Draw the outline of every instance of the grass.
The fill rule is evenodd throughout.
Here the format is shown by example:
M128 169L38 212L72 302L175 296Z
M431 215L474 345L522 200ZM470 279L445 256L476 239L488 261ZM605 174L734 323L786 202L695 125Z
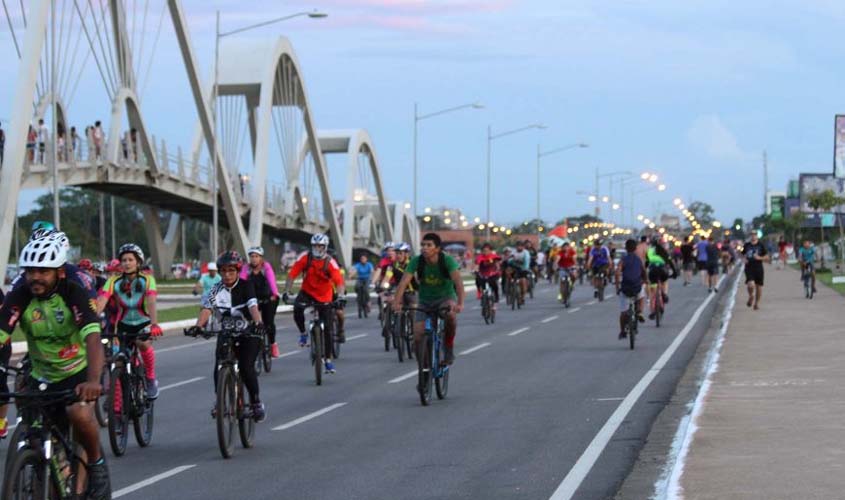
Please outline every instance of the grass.
M176 307L158 311L158 318L159 323L183 320L195 318L199 315L200 308L198 304L196 305L191 305Z
M842 295L845 295L845 283L840 283L834 284L832 281L835 275L830 268L825 268L820 270L816 270L816 281L825 285ZM800 271L800 266L797 264L792 264L791 267Z

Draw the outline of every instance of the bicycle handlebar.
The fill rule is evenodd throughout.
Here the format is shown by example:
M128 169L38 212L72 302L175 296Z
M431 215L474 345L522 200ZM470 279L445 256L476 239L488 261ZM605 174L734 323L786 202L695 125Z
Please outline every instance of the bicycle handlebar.
M205 339L209 339L215 336L228 335L233 337L248 338L262 338L262 335L251 331L237 330L233 329L229 330L225 329L221 330L210 330L202 329L198 332L194 332L193 328L189 328L183 329L183 335L194 338L201 337Z

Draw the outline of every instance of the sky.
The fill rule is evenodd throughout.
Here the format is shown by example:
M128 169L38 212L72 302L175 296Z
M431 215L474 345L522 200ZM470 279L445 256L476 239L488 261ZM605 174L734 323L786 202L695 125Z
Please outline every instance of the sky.
M445 205L484 218L487 126L496 134L539 122L547 127L496 139L492 144L492 220L506 225L533 218L536 210L536 153L583 141L590 146L544 157L541 164L541 217L550 221L592 210L585 193L594 193L595 172L656 172L669 189L637 196L635 213L672 212L672 198L711 203L719 219L751 218L763 210L763 150L767 152L770 190L785 191L787 181L802 172L832 172L834 114L845 111L845 96L839 97L845 76L845 46L840 43L845 3L836 1L619 0L612 2L581 0L252 0L183 0L192 40L203 74L209 75L213 56L215 11L221 10L223 31L314 8L329 13L326 19L299 18L241 35L245 40L288 36L299 58L315 124L322 129L367 128L377 149L387 196L394 201L412 199L413 103L424 113L473 102L484 103L484 110L468 109L422 121L419 128L420 207ZM146 121L157 136L189 149L197 115L170 21L166 19L141 104ZM71 122L85 123L108 116L110 104L92 68L71 106ZM9 119L15 71L0 80L0 119ZM0 32L0 55L14 68L16 57L4 22ZM150 19L156 20L163 0L150 0ZM36 192L22 196L19 210L26 213ZM607 195L607 178L602 179L599 191Z

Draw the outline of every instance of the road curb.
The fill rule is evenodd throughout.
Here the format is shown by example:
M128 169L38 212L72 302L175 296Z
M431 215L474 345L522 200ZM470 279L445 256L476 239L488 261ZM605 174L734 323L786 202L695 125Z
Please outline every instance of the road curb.
M736 278L737 269L728 274L719 293L718 300L707 328L667 404L654 421L643 446L629 473L623 481L614 498L616 500L640 500L644 498L655 498L656 486L663 477L670 460L674 458L672 452L678 430L692 411L692 404L695 400L705 379L710 354L717 341L725 310L729 302L730 283Z

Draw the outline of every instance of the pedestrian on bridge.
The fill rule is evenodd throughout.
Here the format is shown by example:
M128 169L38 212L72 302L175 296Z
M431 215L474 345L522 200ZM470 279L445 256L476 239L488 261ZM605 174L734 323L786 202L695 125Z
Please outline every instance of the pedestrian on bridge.
M2 128L1 123L0 125L0 165L2 165L4 156L5 140L5 133Z
M38 162L43 165L45 162L45 156L46 146L49 134L48 129L43 119L39 119L38 126L37 134L38 150L39 151Z
M75 126L70 127L70 156L74 161L79 159L78 155L80 150L80 138L78 134Z
M105 139L103 131L101 125L101 121L97 120L92 131L92 136L91 136L94 147L95 159L100 161L102 158L102 149Z

